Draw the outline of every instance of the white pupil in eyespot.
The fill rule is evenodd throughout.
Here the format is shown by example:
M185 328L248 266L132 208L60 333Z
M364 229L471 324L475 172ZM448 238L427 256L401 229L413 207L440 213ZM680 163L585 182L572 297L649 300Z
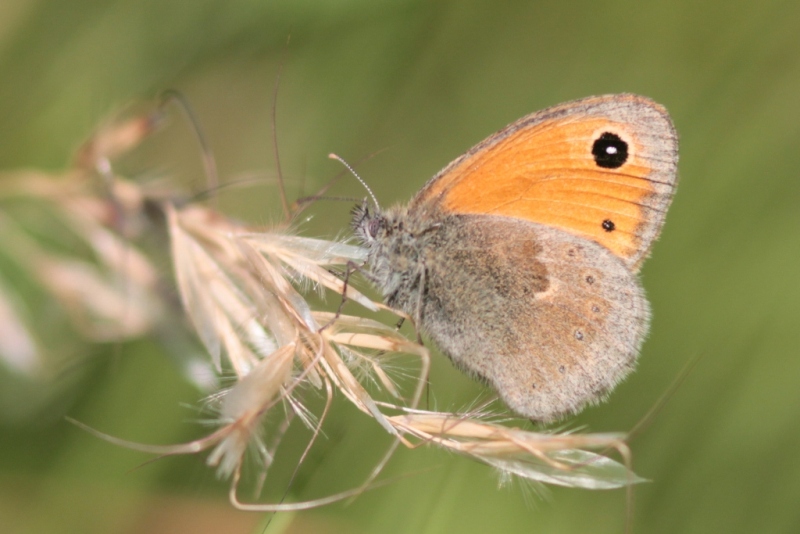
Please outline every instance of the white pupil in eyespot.
M607 147L606 148L606 153L610 155L617 154L618 150L615 146L609 146Z

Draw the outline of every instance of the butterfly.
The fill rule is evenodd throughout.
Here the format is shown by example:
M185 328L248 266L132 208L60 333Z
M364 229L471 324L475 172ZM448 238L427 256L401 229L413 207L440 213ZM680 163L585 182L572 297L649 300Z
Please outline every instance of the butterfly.
M650 308L637 274L660 232L676 187L678 148L676 131L665 109L647 98L631 94L614 94L571 101L525 116L479 143L429 180L407 205L384 210L365 202L354 210L352 228L368 252L366 277L380 290L387 304L406 313L458 368L491 386L515 413L536 421L551 422L605 399L610 391L632 371L649 326Z

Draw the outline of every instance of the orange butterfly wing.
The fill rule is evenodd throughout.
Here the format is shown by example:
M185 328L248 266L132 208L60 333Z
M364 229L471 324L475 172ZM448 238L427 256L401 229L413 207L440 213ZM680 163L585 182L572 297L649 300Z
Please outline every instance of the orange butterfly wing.
M453 162L429 181L412 202L410 209L431 207L458 214L490 214L518 218L552 226L596 241L620 257L632 270L637 270L659 233L676 185L677 136L666 111L651 100L635 95L621 94L588 98L566 103L526 116L490 137Z

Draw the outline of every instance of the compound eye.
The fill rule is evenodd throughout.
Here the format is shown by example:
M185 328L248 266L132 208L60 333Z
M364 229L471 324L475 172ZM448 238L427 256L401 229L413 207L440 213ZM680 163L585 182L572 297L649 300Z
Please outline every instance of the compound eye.
M370 237L375 238L380 228L380 219L374 218L369 220L367 228L368 233Z

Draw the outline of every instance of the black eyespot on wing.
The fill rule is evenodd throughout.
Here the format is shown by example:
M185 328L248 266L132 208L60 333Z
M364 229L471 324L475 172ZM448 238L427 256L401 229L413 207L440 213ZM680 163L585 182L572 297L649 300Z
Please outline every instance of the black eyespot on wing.
M604 168L616 169L622 166L626 161L628 157L628 144L617 135L609 132L605 132L594 141L592 149L592 154L597 165Z
M605 231L610 233L611 232L615 230L615 224L612 220L608 219L607 219L602 222L602 227Z

